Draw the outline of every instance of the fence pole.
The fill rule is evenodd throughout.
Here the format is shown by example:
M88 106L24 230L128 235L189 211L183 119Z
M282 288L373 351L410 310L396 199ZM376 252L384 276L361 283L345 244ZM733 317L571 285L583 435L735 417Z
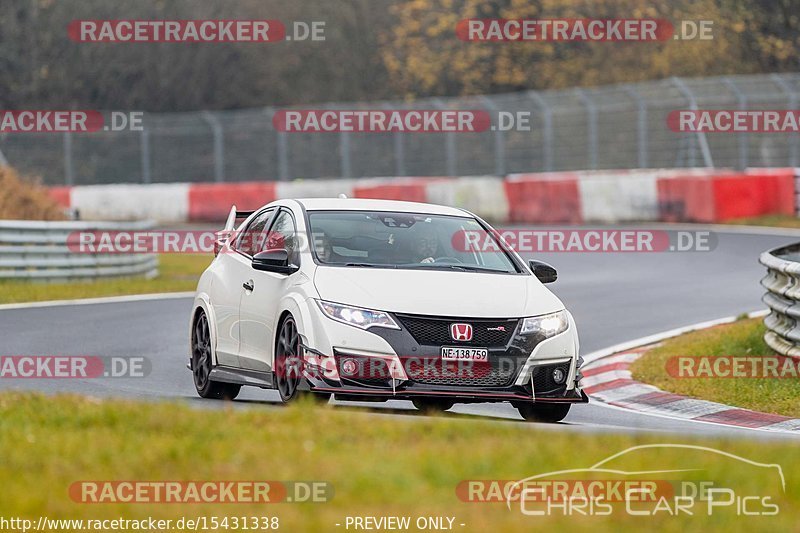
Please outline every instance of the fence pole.
M788 97L788 109L795 110L797 105L797 96L785 79L777 74L772 74L770 77L781 89ZM797 167L797 143L798 135L795 133L791 135L789 143L789 166L793 167Z
M633 97L636 102L637 108L637 164L640 169L648 168L648 156L647 117L647 105L644 99L638 92L634 86L627 85L622 87L626 93Z
M74 185L74 173L72 153L72 138L70 132L65 132L63 138L64 163L65 183L68 187Z
M587 146L588 152L589 168L593 170L597 169L598 152L597 133L597 108L593 101L585 90L580 88L573 89L585 107L587 112Z
M289 178L288 144L287 132L276 131L272 122L276 111L274 108L266 108L265 111L271 126L276 132L276 151L278 170L278 179L281 181L287 181Z
M457 176L457 150L455 132L449 131L445 132L446 162L446 171L449 176ZM438 97L432 100L434 107L440 110L446 110L446 107Z
M694 94L681 78L675 77L671 77L670 80L687 99L691 110L696 112L698 109L697 103ZM710 151L705 132L699 131L696 134L704 161L704 165L707 167L714 167ZM690 166L694 166L694 151L690 150Z
M743 170L748 167L749 153L748 133L747 133L746 129L738 133L737 138L739 161L739 170ZM737 104L740 111L747 111L748 104L746 95L742 92L731 78L725 76L722 80L725 84L734 94L737 99Z
M506 172L505 151L505 142L504 133L497 123L494 133L494 160L495 174L498 176L504 176ZM494 102L489 98L482 95L479 98L486 108L497 116L499 122L498 108Z
M350 133L342 130L339 135L340 172L342 177L352 177L352 175L350 141Z
M150 155L150 137L149 130L145 127L143 127L140 133L141 163L142 179L142 183L146 184L150 184L152 180L151 176Z
M217 117L205 110L202 114L203 119L208 123L211 128L213 136L214 156L214 177L216 182L225 182L224 171L224 146L223 129Z
M553 129L552 110L541 95L535 91L527 91L527 96L533 100L536 105L540 108L543 118L544 125L543 136L543 144L542 148L543 154L543 167L546 172L552 172L554 156L553 151Z
M403 134L400 130L393 132L393 145L395 169L395 176L406 176L405 157L405 146ZM395 109L392 105L387 103L382 106L386 110L391 111Z

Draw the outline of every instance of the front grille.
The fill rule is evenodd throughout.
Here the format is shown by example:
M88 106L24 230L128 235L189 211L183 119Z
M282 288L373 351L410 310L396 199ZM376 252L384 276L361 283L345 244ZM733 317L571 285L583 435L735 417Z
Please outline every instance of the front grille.
M428 345L441 346L446 345L492 347L502 347L507 345L517 327L518 319L483 319L435 317L415 315L396 314L403 327L409 331L419 345ZM471 341L454 341L450 334L450 326L454 323L464 323L471 324L473 329L473 336Z
M570 362L565 363L534 366L532 373L532 377L534 388L534 394L537 396L544 394L563 393L566 389L567 382L560 385L555 383L552 376L553 371L557 368L561 368L568 377L570 366Z
M409 379L417 383L431 385L461 386L470 387L504 387L509 386L518 373L518 364L480 363L460 363L435 359L424 361L413 359L405 364Z

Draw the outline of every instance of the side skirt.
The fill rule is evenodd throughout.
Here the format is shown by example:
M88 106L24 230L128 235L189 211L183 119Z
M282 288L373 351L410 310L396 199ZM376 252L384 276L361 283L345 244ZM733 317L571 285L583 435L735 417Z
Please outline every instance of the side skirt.
M213 368L210 374L210 380L215 381L248 386L254 386L267 389L273 389L273 373L222 366L218 366Z

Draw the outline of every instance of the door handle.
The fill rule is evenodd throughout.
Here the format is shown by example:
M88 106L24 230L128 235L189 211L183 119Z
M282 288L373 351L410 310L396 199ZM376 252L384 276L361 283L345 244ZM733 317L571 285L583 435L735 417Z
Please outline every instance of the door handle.
M243 283L243 288L248 291L253 291L254 289L254 284L253 280L247 280L249 281Z

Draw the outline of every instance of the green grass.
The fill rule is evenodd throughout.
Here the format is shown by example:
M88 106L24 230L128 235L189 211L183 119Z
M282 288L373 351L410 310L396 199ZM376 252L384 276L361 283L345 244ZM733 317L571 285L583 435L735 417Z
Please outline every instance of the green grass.
M663 390L759 411L795 417L800 417L800 382L794 378L774 379L742 378L687 378L671 377L666 370L667 361L674 356L752 356L775 355L762 339L765 329L761 319L747 319L701 331L693 332L665 341L662 346L652 349L632 365L633 378L657 386Z
M795 228L800 229L800 217L785 215L764 215L762 216L737 219L726 222L733 225L746 225L763 226L787 228Z
M286 408L222 409L196 409L183 404L129 402L8 392L0 394L0 481L3 487L2 516L69 518L178 518L182 516L279 516L282 531L344 531L344 518L349 515L455 516L456 531L524 531L554 527L572 530L612 531L647 528L654 531L717 530L758 530L787 531L797 528L796 510L800 504L800 459L796 443L769 441L696 441L668 436L594 434L559 431L517 423L449 416L439 417L378 415L345 408L302 404ZM781 464L787 483L784 493L775 474L708 453L671 449L638 454L623 464L626 471L700 467L702 471L679 474L681 479L712 480L743 495L770 495L781 511L772 517L739 517L732 509L708 517L703 510L691 517L675 517L663 512L655 518L631 517L618 508L611 517L526 516L499 503L466 503L457 498L455 488L461 480L489 479L512 480L563 469L587 467L634 444L679 442L710 446L757 462ZM329 503L231 504L78 504L67 495L72 482L89 480L315 480L331 482L335 495Z
M182 254L174 253L159 255L159 275L153 279L135 278L122 278L52 283L20 281L0 281L0 304L23 302L86 298L136 294L167 292L194 291L199 277L214 257L208 254Z

